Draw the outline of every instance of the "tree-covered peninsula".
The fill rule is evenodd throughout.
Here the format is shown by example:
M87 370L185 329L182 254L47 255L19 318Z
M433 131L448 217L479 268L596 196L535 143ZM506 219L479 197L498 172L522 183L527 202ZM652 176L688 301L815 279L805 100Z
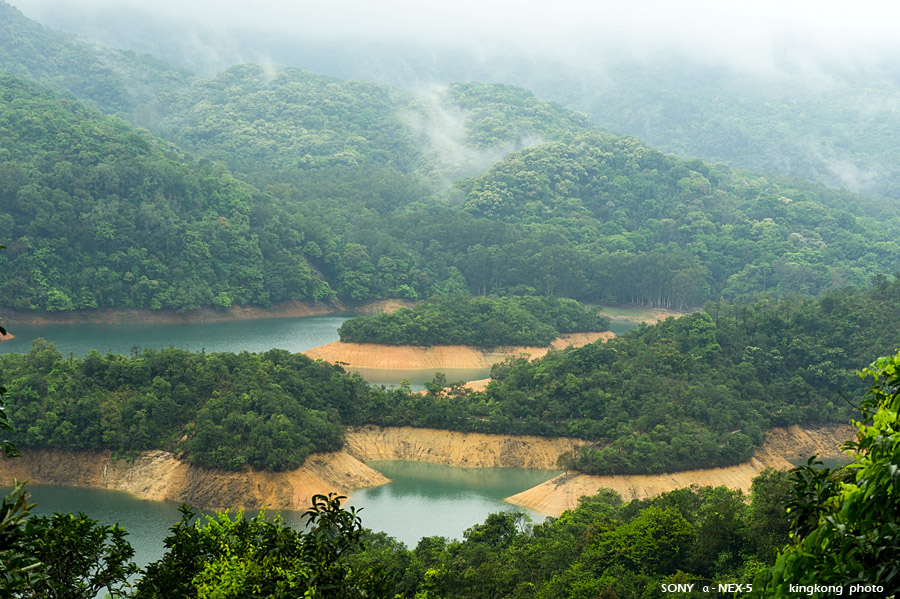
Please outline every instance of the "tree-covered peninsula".
M652 473L735 464L749 459L770 426L847 422L853 408L844 398L856 396L862 388L852 373L868 364L869 356L890 353L898 346L897 332L900 328L900 280L883 278L871 289L834 291L817 300L767 298L755 302L709 303L704 311L639 328L607 342L551 353L537 360L518 359L493 367L492 381L484 391L473 392L459 387L433 388L426 395L411 394L368 415L372 423L408 425L468 431L578 437L586 442L568 464L580 471L601 474Z
M258 469L283 470L299 467L311 452L340 449L345 425L411 426L460 431L578 437L585 443L567 465L584 472L608 474L651 473L731 465L748 460L770 426L847 422L853 408L843 399L858 393L861 385L850 373L865 366L869 356L894 351L900 326L900 280L882 279L870 289L832 291L820 299L768 299L747 303L711 303L701 312L639 328L613 340L551 353L531 363L523 358L495 366L488 389L474 393L457 385L431 384L425 394L368 385L360 378L328 364L277 349L261 354L204 354L175 349L151 350L132 356L90 354L83 359L62 356L51 344L38 343L29 353L0 355L3 383L9 390L9 415L21 424L15 440L26 448L109 449L123 456L151 448L173 451L202 466L237 470L248 464Z
M547 346L561 334L608 330L609 319L598 315L590 309L573 300L542 296L508 297L474 297L459 293L451 296L435 297L411 309L402 308L394 312L372 316L358 316L344 322L339 330L340 340L346 342L423 346L444 345L464 345L480 347L519 346Z

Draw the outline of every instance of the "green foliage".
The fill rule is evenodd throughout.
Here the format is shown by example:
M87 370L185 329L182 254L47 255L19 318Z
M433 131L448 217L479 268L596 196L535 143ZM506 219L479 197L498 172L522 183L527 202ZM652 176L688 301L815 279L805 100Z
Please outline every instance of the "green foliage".
M711 584L713 592L678 596L725 597L712 582L747 584L757 569L773 562L772 552L759 552L749 527L753 512L742 494L725 488L692 488L667 493L655 498L624 504L616 493L607 489L581 500L579 507L538 525L529 525L521 513L509 512L489 515L485 522L466 530L463 540L455 541L434 537L423 538L413 550L383 544L367 548L353 556L354 563L373 566L385 562L385 550L394 555L391 584L383 596L422 599L452 597L459 599L522 598L559 599L609 597L657 597L662 583L695 583L695 594L701 584ZM778 494L770 496L770 486L761 484L751 501L766 504L778 501ZM788 542L786 531L778 541Z
M412 133L396 115L396 110L409 101L407 95L388 86L367 82L346 82L294 69L267 70L256 64L234 66L211 80L200 80L190 87L163 97L160 110L164 116L153 128L188 149L209 158L226 162L238 172L255 173L373 165L407 171L419 166L421 161Z
M401 309L391 313L374 316L361 316L345 321L339 330L341 341L348 342L427 346L456 344L485 347L508 345L547 346L560 334L578 332L607 330L609 321L572 300L535 296L498 298L494 297L477 298L458 293L442 298L437 297L411 309Z
M485 173L463 184L467 213L534 229L552 230L565 240L569 256L556 258L569 273L567 296L581 298L609 296L617 301L674 307L698 305L711 297L742 298L757 293L817 295L826 289L864 282L875 274L897 271L900 248L895 245L900 219L896 210L871 207L872 213L863 212L867 203L850 195L796 182L781 182L659 153L632 139L595 134L581 135L566 143L550 143L509 155Z
M280 215L297 226L282 226L273 199L234 179L222 165L190 160L167 145L117 119L104 117L70 100L62 100L23 81L0 75L0 221L10 238L9 250L0 260L0 304L23 311L64 311L89 308L137 308L186 310L215 305L269 304L278 301L331 299L331 289L306 263L303 236L295 230L303 219ZM256 222L257 215L270 214L268 221Z
M194 511L186 506L182 507L183 519L171 529L171 534L166 540L167 551L163 558L147 567L137 585L136 599L162 598L171 599L194 597L207 598L256 598L297 597L336 598L369 597L378 586L378 580L350 567L345 556L361 546L362 532L360 520L353 510L344 510L340 503L346 497L314 495L311 508L305 514L306 522L305 531L293 530L278 517L268 521L263 513L249 521L240 513L233 519L226 513L206 517L206 524L194 520Z
M137 56L131 52L107 48L78 39L73 36L48 29L25 17L16 8L0 0L0 68L7 74L32 80L87 101L109 113L151 116L156 95L162 92L171 91L187 84L191 77L188 73L147 55Z
M639 62L628 60L605 64L603 85L585 94L580 88L576 98L564 87L536 89L541 95L574 104L608 129L640 137L644 142L667 152L725 163L762 172L800 177L834 187L897 198L898 156L895 140L900 123L891 108L898 94L896 71L890 64L871 69L828 69L827 80L812 81L798 69L787 76L751 73L752 69L730 69L681 56L671 56L669 60Z
M566 351L553 351L533 362L518 358L493 367L492 381L482 393L455 388L419 395L397 396L366 415L370 423L400 424L482 432L578 437L587 442L567 464L581 471L600 474L657 473L683 469L730 465L748 460L770 427L848 421L852 411L843 398L858 394L862 390L850 373L874 356L896 347L896 331L900 329L900 281L884 279L869 289L833 291L818 300L764 298L754 303L710 303L704 311L640 328L609 341Z
M678 308L699 306L708 299L750 297L758 293L819 295L826 289L865 284L874 275L898 271L900 220L895 206L794 181L780 181L665 155L630 139L599 132L583 115L540 100L525 90L503 85L457 84L426 98L374 83L341 81L292 69L271 71L255 65L239 65L210 80L192 79L148 58L92 49L47 32L4 5L8 18L1 48L12 72L98 103L205 158L196 163L149 135L85 112L72 100L26 99L7 78L0 133L0 185L8 192L0 224L15 232L0 303L23 311L61 311L110 307L184 310L296 300L420 298L464 288L477 295L553 295L593 302L632 302ZM439 147L449 119L460 133L447 148ZM228 171L207 161L222 160L255 188L234 181Z
M359 404L365 405L371 392L359 378L347 376L340 368L281 350L272 350L263 354L203 354L174 349L148 350L131 357L90 353L84 359L63 358L53 345L38 340L27 355L0 355L0 368L9 382L11 415L24 424L14 439L24 447L51 447L65 449L109 449L122 456L150 449L162 449L183 453L192 463L210 468L239 469L247 465L260 470L284 470L299 467L310 453L337 450L343 445L343 423L358 423Z
M3 496L0 505L0 592L5 596L11 597L18 592L23 592L44 581L40 561L29 550L29 542L35 534L35 529L28 519L34 504L28 504L28 494L24 488L24 484L14 480L14 487L10 494Z
M857 584L867 588L854 594L866 597L885 597L900 591L900 454L900 353L891 356L880 358L860 373L861 378L873 378L871 387L859 407L862 413L857 440L847 444L846 449L852 452L855 461L842 472L814 468L812 463L795 471L795 498L791 505L791 533L794 542L778 558L772 570L762 573L757 580L768 596L791 597L790 585L834 585L846 588Z
M129 534L118 525L108 526L102 525L83 514L56 514L52 517L33 517L27 522L31 529L23 543L29 554L41 562L42 578L32 583L28 592L20 595L24 597L40 596L50 599L94 599L102 590L112 597L123 597L130 586L127 579L140 570L131 560L135 552L125 537Z

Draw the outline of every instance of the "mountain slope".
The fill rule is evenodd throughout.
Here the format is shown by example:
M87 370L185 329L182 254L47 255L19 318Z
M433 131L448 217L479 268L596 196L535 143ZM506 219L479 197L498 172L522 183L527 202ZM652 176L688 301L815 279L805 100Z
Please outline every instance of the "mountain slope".
M16 309L48 311L103 307L170 308L181 310L211 305L262 304L289 299L321 299L331 296L327 285L308 267L302 255L302 225L254 227L255 215L274 210L271 200L231 176L222 165L192 161L171 146L115 118L103 116L74 101L60 98L21 80L0 75L0 217L9 249L0 258L0 304Z

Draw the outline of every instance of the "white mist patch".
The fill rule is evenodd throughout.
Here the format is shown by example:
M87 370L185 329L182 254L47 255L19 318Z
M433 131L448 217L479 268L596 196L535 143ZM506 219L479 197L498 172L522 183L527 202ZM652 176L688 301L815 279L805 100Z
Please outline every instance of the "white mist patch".
M436 168L427 175L443 190L454 181L476 175L485 171L510 153L541 144L543 139L534 132L525 132L516 139L487 147L477 147L469 143L468 136L473 114L453 104L446 87L435 86L418 91L414 108L400 113L400 119L416 133L422 144L422 152Z
M820 144L811 146L811 152L814 157L819 160L831 175L846 189L855 193L863 193L875 191L882 177L881 173L876 167L862 168L851 160L837 154L833 148L824 147Z

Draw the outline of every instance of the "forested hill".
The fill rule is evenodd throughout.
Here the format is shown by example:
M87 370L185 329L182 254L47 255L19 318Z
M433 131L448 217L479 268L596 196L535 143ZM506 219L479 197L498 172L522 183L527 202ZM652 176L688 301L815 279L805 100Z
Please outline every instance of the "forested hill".
M606 342L550 353L534 362L523 358L493 367L492 381L482 393L455 387L407 397L369 413L367 419L376 424L408 425L491 433L566 435L591 440L568 464L582 471L601 474L656 473L735 464L749 459L769 427L799 424L847 423L865 386L854 373L869 364L874 356L895 352L900 345L900 278L879 277L872 288L835 290L816 300L766 298L752 303L709 303L704 311L639 328Z
M878 201L797 181L771 180L763 176L659 153L632 139L605 135L588 135L569 143L550 143L511 154L483 174L460 185L466 192L464 209L471 215L517 224L529 230L555 230L582 256L560 266L572 269L563 293L577 297L603 292L615 300L676 306L695 305L710 297L739 297L758 292L817 294L829 287L864 284L875 274L900 270L900 213ZM502 273L490 273L486 280L502 278Z
M638 136L651 146L681 155L698 157L764 172L802 177L834 187L898 198L900 171L896 141L900 125L895 107L900 96L900 76L892 60L871 68L844 69L835 64L823 65L818 79L805 72L787 72L774 76L711 65L688 56L675 54L655 64L626 60L607 65L604 78L589 88L562 85L532 87L539 95L585 111L597 122L617 132Z
M381 84L341 81L301 71L240 65L206 81L124 54L108 53L42 29L5 4L9 37L0 38L1 65L67 91L62 98L13 77L3 77L2 164L4 211L8 232L0 305L38 311L100 307L174 309L329 298L356 301L388 297L422 298L464 290L476 295L553 295L591 302L633 302L680 308L723 297L741 298L760 293L817 295L827 288L867 284L873 275L900 271L900 217L896 206L802 182L780 180L663 154L633 139L602 132L585 117L511 86L470 83L415 94ZM157 138L91 111L67 97L72 93L146 124ZM130 85L153 98L135 105ZM81 83L95 80L113 95Z
M90 354L83 359L65 358L50 344L38 340L29 353L0 355L1 382L9 389L10 418L22 424L13 440L25 446L67 449L109 449L124 455L153 448L183 453L191 462L208 467L238 469L247 463L258 469L283 470L298 467L312 451L329 451L342 447L342 425L402 425L477 432L579 437L586 444L568 465L594 473L654 473L737 464L748 460L770 426L847 422L865 386L855 374L876 356L894 351L900 344L900 279L879 278L871 289L831 291L821 299L764 300L737 304L708 304L706 311L640 328L610 341L551 353L530 363L525 357L494 367L493 380L482 393L431 382L427 394L370 386L338 367L277 349L260 354L204 354L171 348L129 356Z
M137 56L133 52L117 50L86 42L75 37L48 29L26 17L14 7L0 0L0 72L32 80L57 90L68 92L80 99L92 103L103 111L125 117L137 115L147 119L153 112L152 106L159 92L176 89L189 83L191 75L187 70L174 67L149 55Z
M550 297L473 297L458 293L451 296L433 298L411 309L403 308L391 313L368 316L358 316L345 321L338 331L342 342L371 343L390 345L434 346L439 345L463 345L489 348L501 346L548 346L560 335L570 333L607 331L609 327L609 319L573 300Z
M468 83L413 93L382 84L360 81L343 81L295 69L268 69L247 63L232 68L213 79L197 80L192 86L161 96L160 121L146 123L152 130L199 155L228 163L234 170L264 184L301 178L303 172L338 167L362 167L418 174L427 180L438 174L452 179L462 174L477 174L508 152L539 141L571 138L576 133L596 129L587 118L535 97L532 93L514 87Z
M255 224L257 212L279 213L272 200L232 177L223 165L190 160L174 148L114 117L106 117L71 100L61 99L22 80L0 75L0 220L8 249L0 257L0 304L24 311L56 311L98 307L191 309L203 306L255 303L263 305L287 299L327 299L332 295L328 286L307 264L303 256L302 221L286 219L283 226L270 218L268 226Z

